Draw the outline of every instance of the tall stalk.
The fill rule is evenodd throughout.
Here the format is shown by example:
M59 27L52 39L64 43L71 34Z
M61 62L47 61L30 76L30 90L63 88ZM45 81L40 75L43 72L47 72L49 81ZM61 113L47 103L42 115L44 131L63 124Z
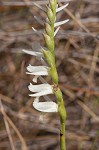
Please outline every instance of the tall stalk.
M51 85L47 83L36 85L35 85L31 83L30 84L28 87L31 92L35 92L33 94L29 94L29 96L35 97L34 101L33 102L33 106L36 110L49 113L58 112L60 119L60 150L66 150L65 133L66 114L66 110L64 104L63 96L58 84L59 81L57 71L55 57L55 43L54 38L58 31L61 25L69 21L68 20L68 19L63 21L57 22L56 21L56 13L68 6L68 4L58 8L58 4L57 0L50 0L48 5L46 6L46 10L42 8L42 7L35 3L34 3L37 7L41 8L45 12L47 16L45 24L45 31L43 34L46 46L46 49L42 47L40 52L24 50L23 51L28 54L38 57L42 62L42 59L44 63L42 64L46 64L49 66L33 66L29 64L29 65L27 68L28 72L25 73L29 74L34 75L33 82L37 83L37 81L38 77L42 76L46 76L48 75L51 77L53 84ZM52 101L42 102L39 101L40 96L48 95L49 94L54 94L56 97L56 103ZM34 29L33 27L34 31L37 31Z
M53 87L54 93L56 97L58 106L58 113L59 113L61 129L60 130L60 149L62 150L66 150L65 134L65 130L66 114L66 110L64 104L62 93L58 85L58 76L56 67L55 58L55 51L54 46L55 48L54 41L54 35L56 15L57 0L51 0L49 3L49 7L47 7L47 16L49 21L45 24L45 30L44 37L46 45L46 46L48 49L48 51L43 50L43 53L50 67L50 75L52 79L54 87L53 85Z

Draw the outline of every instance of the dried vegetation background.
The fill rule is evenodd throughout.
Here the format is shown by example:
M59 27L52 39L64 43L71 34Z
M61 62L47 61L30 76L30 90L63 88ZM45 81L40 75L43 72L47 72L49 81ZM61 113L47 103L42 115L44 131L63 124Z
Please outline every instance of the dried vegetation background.
M55 114L42 114L33 109L32 105L33 99L28 96L29 92L27 87L29 83L32 79L32 76L25 74L26 70L26 66L30 63L33 65L41 64L35 58L28 55L22 53L22 49L30 49L37 50L40 44L44 47L44 41L41 33L44 29L43 25L43 21L46 17L44 13L36 7L35 7L31 1L27 0L8 0L1 0L0 3L0 150L59 150L59 117ZM59 84L64 96L65 105L67 110L66 133L67 146L67 150L99 150L99 0L71 0L69 7L57 15L57 20L63 20L67 18L71 18L68 24L62 26L61 29L57 35L55 40L56 44L56 62L60 80ZM38 0L37 2L43 6L48 1L42 0L43 1ZM70 0L60 0L58 5L60 5ZM37 34L32 30L32 26L37 29ZM34 16L37 16L41 18L41 20L35 19ZM50 82L49 78L45 79Z

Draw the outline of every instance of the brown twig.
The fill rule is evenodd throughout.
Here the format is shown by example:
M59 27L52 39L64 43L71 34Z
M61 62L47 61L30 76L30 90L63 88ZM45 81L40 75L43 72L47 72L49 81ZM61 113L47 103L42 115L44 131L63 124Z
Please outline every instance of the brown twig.
M62 84L60 84L61 89L63 87L66 89L70 89L71 90L80 92L85 93L90 93L90 95L94 95L99 96L99 92L94 90L92 90L87 87L82 88L70 85Z
M22 143L22 150L28 150L28 148L25 141L24 140L24 139L17 128L12 121L7 115L4 111L3 114L6 119L11 126L14 130L18 136L20 140ZM1 111L2 113L2 110Z
M1 112L2 112L5 125L8 136L10 142L11 148L12 150L16 150L16 148L15 148L13 140L11 134L8 122L6 118L6 116L3 105L1 101L1 100L0 98L0 102Z
M1 99L6 102L10 104L11 104L15 105L14 101L10 98L9 97L2 94L0 94Z

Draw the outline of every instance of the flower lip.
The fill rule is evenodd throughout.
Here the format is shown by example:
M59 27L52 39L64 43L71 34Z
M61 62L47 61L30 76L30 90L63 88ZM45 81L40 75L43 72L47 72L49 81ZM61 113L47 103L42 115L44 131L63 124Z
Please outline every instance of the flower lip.
M28 72L26 72L27 74L38 75L39 76L40 75L44 75L44 76L48 75L48 68L50 67L44 66L31 66L29 63L29 66L27 68Z
M30 85L28 87L30 91L36 93L34 94L29 94L29 96L38 97L36 96L41 96L49 94L53 94L52 86L48 84L32 85L30 82Z
M53 94L52 90L46 90L33 94L29 94L29 96L36 97L37 96L41 96L51 94Z
M52 89L52 86L49 84L44 84L34 85L30 83L29 88L30 91L33 92L39 92L43 90L47 90Z
M58 112L58 106L55 102L51 101L47 102L39 102L39 97L36 97L33 103L33 107L37 110L43 112Z

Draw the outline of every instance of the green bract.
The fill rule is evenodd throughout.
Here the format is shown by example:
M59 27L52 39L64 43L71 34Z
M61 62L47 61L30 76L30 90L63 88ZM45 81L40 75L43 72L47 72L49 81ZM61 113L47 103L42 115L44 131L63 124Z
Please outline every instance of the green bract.
M43 54L47 62L50 67L55 66L55 58L51 52L49 51L45 51L47 50L42 49Z
M53 38L52 38L48 35L47 34L43 34L44 36L45 42L48 49L52 52L54 51L54 43Z
M53 31L50 25L51 24L45 23L45 30L48 36L49 35L51 37L55 36L54 35Z

